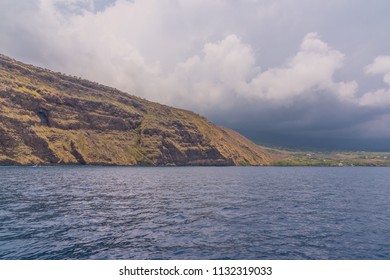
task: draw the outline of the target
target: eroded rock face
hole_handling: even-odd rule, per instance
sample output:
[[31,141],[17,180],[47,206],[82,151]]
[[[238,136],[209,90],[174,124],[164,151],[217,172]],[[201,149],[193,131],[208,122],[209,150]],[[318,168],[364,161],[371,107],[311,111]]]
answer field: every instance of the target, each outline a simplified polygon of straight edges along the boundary
[[270,163],[270,157],[259,147],[233,131],[215,125],[195,113],[153,103],[102,85],[27,65],[0,55],[0,165],[61,164],[147,165],[264,165]]

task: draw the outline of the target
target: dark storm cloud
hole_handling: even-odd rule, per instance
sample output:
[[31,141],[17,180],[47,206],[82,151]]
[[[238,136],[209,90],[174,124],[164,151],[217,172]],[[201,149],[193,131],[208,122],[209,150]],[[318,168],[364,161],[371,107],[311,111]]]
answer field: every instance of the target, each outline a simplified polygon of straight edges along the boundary
[[316,0],[285,0],[277,1],[255,0],[230,1],[180,0],[175,1],[163,0],[46,0],[20,1],[2,0],[0,4],[0,52],[24,61],[104,83],[152,100],[197,111],[220,124],[231,127],[259,142],[278,145],[354,149],[390,149],[390,47],[388,32],[390,19],[387,15],[390,5],[388,1]]

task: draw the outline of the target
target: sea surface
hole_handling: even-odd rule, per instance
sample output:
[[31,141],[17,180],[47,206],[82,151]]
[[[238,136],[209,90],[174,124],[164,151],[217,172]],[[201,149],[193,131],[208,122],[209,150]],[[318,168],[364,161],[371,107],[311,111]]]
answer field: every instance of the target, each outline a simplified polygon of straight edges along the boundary
[[4,167],[0,169],[0,259],[291,259],[390,259],[390,168],[356,167],[331,168],[321,167],[184,167],[177,168],[111,167]]

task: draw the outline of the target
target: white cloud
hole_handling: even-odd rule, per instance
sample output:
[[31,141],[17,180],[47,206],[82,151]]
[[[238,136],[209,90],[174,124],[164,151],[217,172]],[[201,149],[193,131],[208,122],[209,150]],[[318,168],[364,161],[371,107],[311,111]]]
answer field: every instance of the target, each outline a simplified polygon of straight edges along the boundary
[[390,56],[379,56],[374,59],[374,62],[366,66],[366,73],[369,74],[385,74],[390,72]]
[[[283,67],[269,69],[262,72],[256,62],[252,47],[241,42],[240,38],[233,34],[216,43],[206,43],[201,54],[192,57],[177,65],[175,72],[170,75],[170,80],[176,82],[169,84],[179,86],[176,90],[172,88],[166,91],[172,95],[170,100],[175,104],[175,95],[181,95],[180,101],[175,105],[181,105],[194,109],[206,111],[218,108],[228,109],[233,108],[239,103],[246,102],[267,104],[271,106],[288,106],[297,98],[304,96],[313,96],[317,92],[327,92],[339,99],[347,99],[352,97],[357,89],[356,81],[348,82],[334,82],[333,74],[342,66],[344,57],[342,53],[330,47],[320,39],[316,33],[308,33],[302,42],[299,52]],[[160,92],[165,90],[160,86]]]
[[380,108],[385,108],[390,106],[390,89],[379,89],[377,90],[368,92],[364,94],[364,95],[357,99],[357,104],[361,106],[366,106]]
[[283,67],[269,69],[262,72],[257,64],[252,47],[241,42],[240,38],[233,34],[216,43],[207,43],[200,54],[196,55],[177,65],[175,72],[170,75],[171,86],[176,85],[176,89],[171,88],[167,90],[171,95],[170,102],[179,105],[206,112],[218,108],[228,109],[236,106],[240,103],[245,102],[262,104],[262,106],[288,106],[296,98],[313,95],[320,91],[325,91],[339,99],[346,100],[353,97],[357,89],[357,82],[335,82],[333,77],[335,72],[343,65],[344,55],[340,52],[333,49],[319,39],[318,35],[314,33],[309,33],[302,42],[299,52]]
[[[382,89],[373,90],[366,93],[361,96],[362,97],[357,98],[356,103],[361,106],[381,108],[390,108],[390,88],[380,88]],[[383,74],[384,76],[383,81],[390,87],[390,56],[379,56],[374,59],[373,63],[366,66],[365,71],[367,75],[374,75]]]
[[251,83],[251,90],[252,94],[260,98],[272,101],[285,103],[298,96],[305,95],[312,95],[318,91],[328,91],[337,95],[344,96],[353,94],[357,86],[356,82],[343,82],[339,83],[335,82],[333,77],[336,70],[343,66],[344,55],[340,52],[330,47],[319,38],[318,34],[314,33],[308,33],[305,37],[301,44],[299,52],[293,57],[285,67],[276,68],[270,69],[258,75]]
[[380,74],[384,74],[384,82],[390,86],[390,56],[378,56],[380,57],[376,57],[373,63],[367,66],[366,67],[366,73],[371,75]]
[[240,39],[235,35],[231,34],[218,43],[209,43],[205,44],[201,54],[191,57],[182,63],[178,63],[174,72],[171,76],[180,85],[180,89],[185,91],[187,100],[186,105],[196,104],[197,107],[208,106],[211,111],[213,106],[226,107],[234,105],[234,99],[248,92],[249,88],[248,82],[256,71],[254,54],[251,47],[242,43]]

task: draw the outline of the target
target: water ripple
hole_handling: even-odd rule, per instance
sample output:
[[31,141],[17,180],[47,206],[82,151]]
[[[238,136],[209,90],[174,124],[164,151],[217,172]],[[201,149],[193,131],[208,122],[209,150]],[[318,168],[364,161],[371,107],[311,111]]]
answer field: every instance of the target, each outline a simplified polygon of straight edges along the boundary
[[227,167],[153,168],[70,167],[49,168],[0,168],[0,259],[390,259],[390,173],[388,168],[234,168]]

